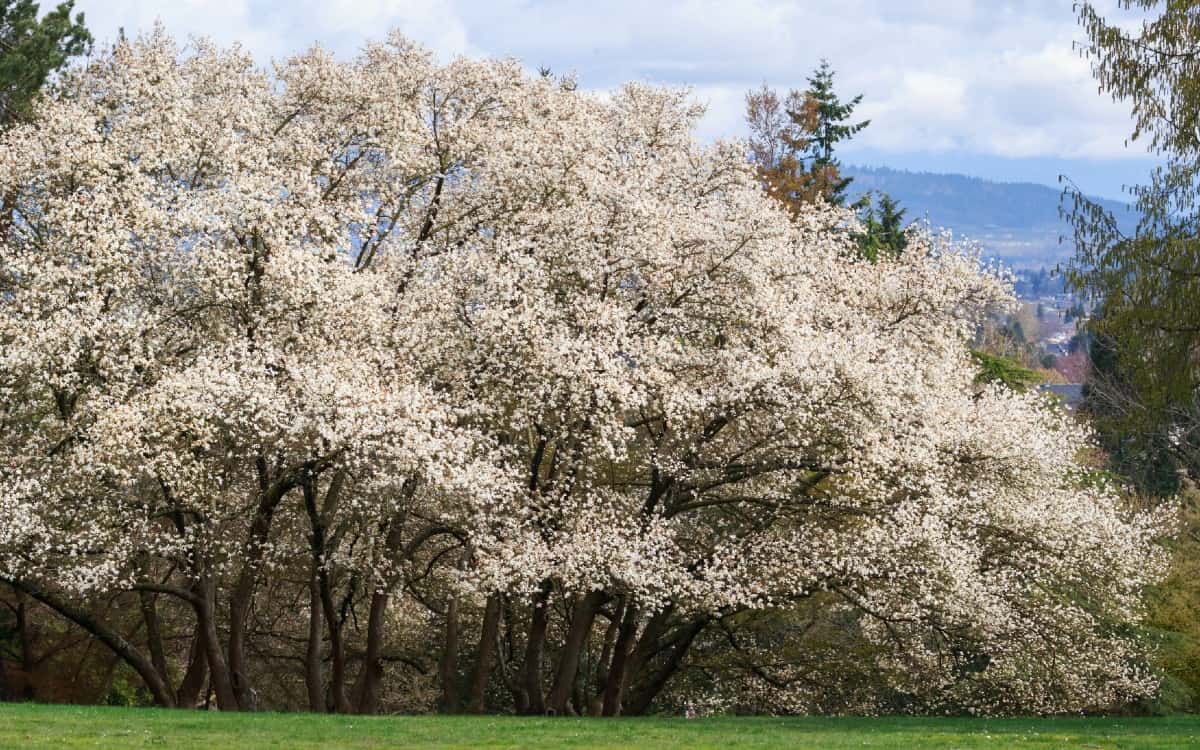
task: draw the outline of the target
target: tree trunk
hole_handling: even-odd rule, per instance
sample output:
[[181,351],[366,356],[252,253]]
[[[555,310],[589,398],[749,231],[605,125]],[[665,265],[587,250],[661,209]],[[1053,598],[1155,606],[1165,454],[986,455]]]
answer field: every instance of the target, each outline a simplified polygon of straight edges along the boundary
[[340,620],[337,615],[328,574],[325,570],[321,570],[318,575],[319,592],[330,643],[331,672],[330,687],[335,711],[339,713],[349,713],[351,708],[346,696],[345,684],[346,680],[346,667],[345,652]]
[[23,593],[19,592],[16,613],[16,626],[21,655],[22,687],[21,697],[23,701],[30,702],[35,700],[35,690],[33,680],[33,673],[35,666],[34,650],[32,633],[29,626],[28,609],[28,602]]
[[[326,529],[323,515],[318,512],[316,505],[316,478],[307,477],[300,483],[311,528],[310,543],[311,563],[316,574],[319,598],[330,642],[331,673],[330,686],[335,712],[348,713],[352,710],[346,694],[346,666],[342,627],[334,602],[328,567],[325,563],[326,549]],[[331,487],[330,494],[336,491]],[[327,495],[327,504],[330,499]]]
[[0,701],[8,702],[16,698],[13,694],[4,658],[0,655]]
[[15,588],[26,593],[94,636],[126,662],[142,679],[158,705],[171,708],[174,704],[174,697],[160,679],[152,663],[136,650],[123,636],[94,619],[88,612],[29,582],[10,580],[6,581]]
[[253,710],[254,704],[245,655],[247,623],[258,579],[258,571],[269,534],[274,512],[291,484],[277,482],[273,485],[267,485],[261,468],[262,488],[257,508],[253,517],[244,550],[244,561],[233,591],[230,597],[229,613],[228,668],[238,704],[242,710]]
[[355,698],[355,712],[361,714],[374,714],[378,709],[378,689],[383,673],[382,653],[384,620],[390,597],[387,592],[377,590],[372,595],[368,618],[366,650],[364,661],[354,690]]
[[707,624],[707,620],[701,619],[682,626],[679,632],[672,637],[672,643],[670,652],[661,666],[650,677],[629,699],[625,707],[625,714],[637,716],[644,714],[653,701],[680,667],[694,640]]
[[616,642],[614,646],[611,665],[606,676],[603,698],[602,712],[604,716],[620,716],[624,690],[627,678],[626,672],[637,629],[638,606],[631,600],[626,605],[621,621]]
[[[244,571],[230,598],[229,636],[228,641],[228,670],[236,701],[240,710],[246,710],[250,704],[250,687],[246,671],[247,667],[245,653],[246,626],[254,585],[251,575]],[[246,563],[247,568],[251,563]]]
[[510,668],[514,656],[517,652],[514,635],[517,627],[518,619],[510,596],[502,595],[503,632],[503,645],[497,638],[497,660],[501,676],[512,697],[516,713],[520,715],[528,712],[528,696],[524,689],[522,675]]
[[667,629],[667,626],[674,609],[673,604],[657,612],[651,617],[632,651],[625,668],[623,691],[627,692],[631,681],[645,668],[654,655],[664,647],[660,640]]
[[210,687],[217,700],[218,709],[222,711],[238,711],[240,707],[232,682],[230,672],[221,647],[215,620],[216,598],[215,583],[209,578],[201,582],[197,592],[198,598],[195,604],[196,613],[203,637],[202,641],[207,661],[210,678]]
[[309,626],[305,662],[305,679],[310,711],[319,713],[326,711],[322,654],[322,615],[323,609],[315,564],[310,574],[309,588],[310,592]]
[[594,692],[597,697],[602,696],[606,682],[608,669],[611,664],[613,654],[613,650],[623,617],[626,603],[626,596],[620,596],[617,602],[612,616],[606,628],[602,643],[601,653],[595,665],[595,675]]
[[[355,688],[355,711],[361,714],[373,714],[378,710],[378,690],[383,674],[382,652],[383,648],[383,633],[385,618],[390,599],[389,589],[392,584],[390,579],[376,580],[376,587],[372,594],[368,618],[367,640],[365,658]],[[390,521],[385,542],[385,555],[390,559],[400,550],[403,537],[403,525],[398,518]]]
[[203,636],[200,626],[197,625],[193,637],[189,657],[189,662],[183,678],[176,693],[176,706],[183,708],[195,708],[199,701],[207,676],[207,660],[205,650],[203,646]]
[[542,668],[545,640],[549,617],[549,596],[552,587],[550,581],[545,581],[533,598],[530,627],[528,632],[523,670],[523,688],[527,698],[526,713],[533,715],[541,715],[546,713],[542,682]]
[[147,635],[147,642],[153,664],[163,683],[169,688],[171,683],[156,607],[156,597],[152,592],[141,590],[138,593],[142,613]]
[[500,604],[499,595],[494,594],[487,599],[477,654],[477,658],[472,678],[468,709],[469,713],[480,714],[484,713],[487,687],[491,673],[498,634],[500,615]]
[[589,592],[577,601],[572,611],[571,620],[566,640],[561,651],[554,682],[548,701],[549,707],[556,715],[566,715],[575,683],[581,656],[591,630],[597,611],[606,598],[606,594],[602,591],[597,590]]
[[457,713],[459,709],[457,683],[457,665],[459,646],[458,597],[453,597],[447,602],[445,635],[443,652],[439,665],[439,675],[442,686],[442,712],[450,714]]

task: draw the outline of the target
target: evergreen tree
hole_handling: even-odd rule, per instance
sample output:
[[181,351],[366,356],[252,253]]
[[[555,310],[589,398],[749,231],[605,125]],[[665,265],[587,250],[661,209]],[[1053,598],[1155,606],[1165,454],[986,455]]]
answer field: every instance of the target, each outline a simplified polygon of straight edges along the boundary
[[803,205],[821,200],[838,205],[844,203],[846,189],[852,180],[841,176],[841,165],[835,154],[837,144],[849,139],[868,125],[870,121],[848,122],[861,99],[860,94],[844,104],[833,89],[834,71],[824,59],[809,80],[809,87],[806,91],[792,90],[783,98],[765,85],[746,95],[746,118],[750,131],[750,156],[756,164],[768,192],[794,210]]
[[0,128],[27,115],[32,100],[51,74],[63,67],[71,57],[85,53],[90,49],[92,38],[85,26],[82,12],[72,18],[73,0],[66,0],[38,20],[38,4],[32,0],[0,0]]
[[1021,363],[1010,357],[986,352],[981,350],[972,350],[971,353],[978,366],[978,373],[975,380],[977,384],[1000,383],[1013,390],[1023,392],[1037,385],[1040,379],[1037,373],[1025,367]]
[[823,59],[813,75],[808,79],[809,85],[806,97],[815,114],[815,127],[807,144],[808,172],[821,187],[821,192],[829,202],[839,205],[844,202],[846,190],[853,178],[841,177],[841,164],[834,154],[836,145],[852,137],[870,124],[868,119],[856,123],[850,122],[854,110],[862,99],[861,93],[844,104],[833,89],[834,73],[828,61]]
[[908,240],[904,222],[905,209],[900,208],[898,201],[886,194],[881,194],[876,208],[869,194],[863,198],[860,214],[863,230],[858,239],[862,254],[873,262],[884,256],[897,256],[907,248]]

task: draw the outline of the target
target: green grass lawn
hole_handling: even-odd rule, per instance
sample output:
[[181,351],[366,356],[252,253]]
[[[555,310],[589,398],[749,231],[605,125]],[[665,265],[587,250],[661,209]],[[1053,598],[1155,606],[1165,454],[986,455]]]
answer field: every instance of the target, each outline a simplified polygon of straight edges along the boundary
[[1173,750],[1200,748],[1200,717],[1084,719],[805,718],[605,719],[537,719],[506,717],[353,717],[298,714],[233,714],[94,707],[0,704],[0,748],[117,749],[131,748],[311,749],[374,748],[472,749],[477,748],[590,749],[638,748],[704,750],[779,748],[831,750],[846,748],[908,749],[913,748],[965,749],[972,748],[1158,748]]

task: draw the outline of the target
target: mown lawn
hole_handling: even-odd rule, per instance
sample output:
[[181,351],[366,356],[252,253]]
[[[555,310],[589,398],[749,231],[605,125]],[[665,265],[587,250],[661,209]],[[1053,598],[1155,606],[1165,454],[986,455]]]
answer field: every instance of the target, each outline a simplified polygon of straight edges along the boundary
[[315,749],[372,748],[472,749],[476,748],[587,749],[641,748],[681,750],[730,750],[772,748],[835,750],[843,748],[909,749],[1030,748],[1158,748],[1174,750],[1200,747],[1200,717],[1086,719],[775,718],[635,719],[535,719],[508,717],[352,717],[265,713],[246,715],[144,709],[0,704],[0,748],[108,749],[143,748]]

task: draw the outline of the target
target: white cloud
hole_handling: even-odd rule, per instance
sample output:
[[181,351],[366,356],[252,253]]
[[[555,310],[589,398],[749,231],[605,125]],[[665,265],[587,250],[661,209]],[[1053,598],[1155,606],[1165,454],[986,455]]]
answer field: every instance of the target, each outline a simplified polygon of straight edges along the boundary
[[697,98],[710,108],[699,135],[706,138],[742,134],[741,110],[744,92],[764,81],[780,88],[800,87],[819,58],[828,57],[838,72],[841,92],[865,94],[861,112],[874,120],[852,146],[877,152],[948,152],[1003,157],[1052,157],[1110,159],[1141,155],[1123,148],[1129,125],[1127,109],[1097,95],[1085,61],[1072,51],[1072,40],[1080,38],[1068,0],[726,0],[562,0],[171,0],[77,0],[98,37],[111,39],[120,25],[131,33],[161,19],[172,33],[207,35],[224,42],[238,40],[264,59],[296,52],[316,40],[341,55],[351,55],[365,39],[378,38],[393,26],[433,49],[441,58],[464,54],[520,57],[531,69],[545,64],[560,72],[575,72],[587,88],[606,88],[630,79],[693,86]]

